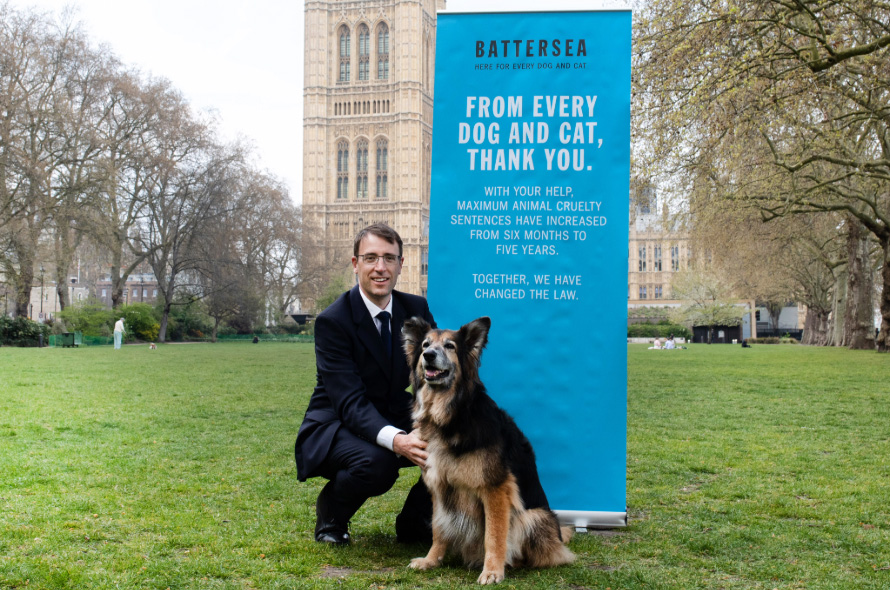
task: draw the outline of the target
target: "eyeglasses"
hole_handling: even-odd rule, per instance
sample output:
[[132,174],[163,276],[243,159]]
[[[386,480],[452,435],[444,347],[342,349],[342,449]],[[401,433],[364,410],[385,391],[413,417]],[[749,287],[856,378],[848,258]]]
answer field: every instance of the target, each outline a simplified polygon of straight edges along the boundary
[[357,258],[361,260],[365,265],[373,266],[382,258],[387,266],[395,266],[399,261],[401,257],[393,254],[380,255],[371,253],[371,254],[358,255]]

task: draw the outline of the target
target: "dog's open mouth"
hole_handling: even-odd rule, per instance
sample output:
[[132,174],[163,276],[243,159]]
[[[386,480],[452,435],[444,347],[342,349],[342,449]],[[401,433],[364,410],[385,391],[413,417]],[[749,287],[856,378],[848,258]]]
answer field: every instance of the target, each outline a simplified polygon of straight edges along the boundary
[[428,382],[432,382],[439,381],[447,377],[450,371],[446,369],[437,369],[425,368],[425,377]]

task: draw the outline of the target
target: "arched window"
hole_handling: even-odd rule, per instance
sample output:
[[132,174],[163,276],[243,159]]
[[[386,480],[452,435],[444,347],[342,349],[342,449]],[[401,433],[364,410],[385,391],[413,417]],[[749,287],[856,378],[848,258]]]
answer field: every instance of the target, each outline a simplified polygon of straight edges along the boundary
[[381,139],[377,141],[376,162],[376,191],[375,195],[376,199],[386,199],[388,191],[388,143],[386,139]]
[[357,172],[356,195],[356,200],[364,200],[368,198],[368,143],[365,139],[358,141],[357,148]]
[[337,199],[348,199],[348,175],[349,153],[348,143],[345,140],[338,143],[337,160]]
[[363,24],[358,28],[359,42],[359,48],[358,55],[359,61],[358,65],[359,69],[359,75],[358,80],[365,81],[369,80],[370,64],[370,32],[367,26]]
[[382,80],[389,80],[389,30],[386,24],[381,23],[378,27],[377,32],[377,79]]
[[340,28],[339,35],[339,82],[348,82],[350,79],[350,57],[351,37],[349,29],[345,25]]

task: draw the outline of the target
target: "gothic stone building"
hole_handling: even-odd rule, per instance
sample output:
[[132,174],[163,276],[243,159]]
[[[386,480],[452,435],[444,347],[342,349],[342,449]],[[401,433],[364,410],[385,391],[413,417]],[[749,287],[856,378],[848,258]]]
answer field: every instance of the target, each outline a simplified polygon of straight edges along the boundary
[[628,307],[678,305],[679,301],[674,299],[670,286],[674,273],[690,269],[692,253],[686,235],[674,227],[666,209],[659,211],[657,194],[653,188],[647,187],[641,191],[640,196],[631,203],[628,262]]
[[402,290],[425,295],[429,214],[436,10],[445,8],[445,0],[331,0],[321,1],[307,0],[305,7],[305,35],[303,209],[307,227],[317,232],[329,267],[346,269],[352,252],[352,240],[359,229],[373,222],[385,222],[395,228],[403,237],[405,262],[399,286]]

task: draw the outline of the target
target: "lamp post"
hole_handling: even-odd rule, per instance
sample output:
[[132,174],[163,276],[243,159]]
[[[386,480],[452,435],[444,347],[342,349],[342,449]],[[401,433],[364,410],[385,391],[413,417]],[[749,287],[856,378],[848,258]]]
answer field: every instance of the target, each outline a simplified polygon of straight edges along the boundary
[[44,268],[42,264],[40,267],[41,286],[40,307],[40,316],[42,320],[43,314],[43,310],[44,288]]
[[144,275],[140,275],[140,302],[144,304]]

